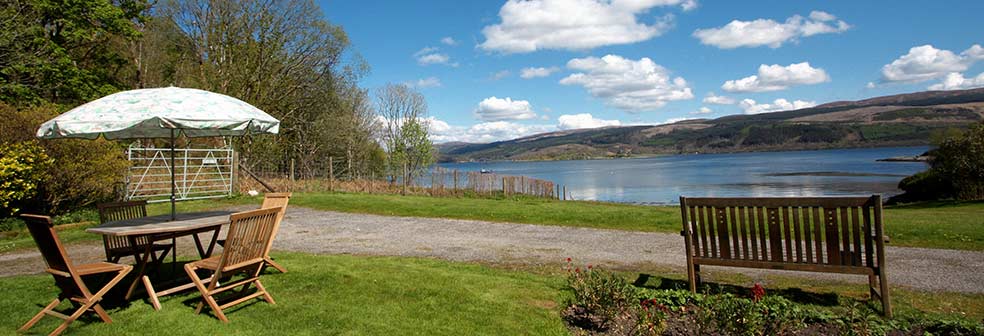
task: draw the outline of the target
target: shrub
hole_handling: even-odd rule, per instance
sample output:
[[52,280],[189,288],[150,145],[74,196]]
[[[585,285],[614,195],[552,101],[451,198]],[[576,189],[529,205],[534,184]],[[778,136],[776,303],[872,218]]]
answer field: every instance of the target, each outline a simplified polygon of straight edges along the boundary
[[932,170],[936,171],[944,179],[950,182],[956,197],[962,200],[984,200],[984,148],[984,122],[968,130],[965,134],[946,138],[939,145],[935,152],[935,156],[932,162]]
[[47,155],[42,147],[33,142],[24,142],[9,144],[0,143],[0,216],[9,216],[19,211],[19,204],[35,196],[45,176],[45,172],[51,164],[52,160]]
[[44,183],[39,184],[33,197],[25,198],[21,203],[27,210],[57,214],[69,209],[82,207],[113,198],[129,164],[123,156],[122,144],[102,139],[94,140],[52,140],[36,141],[33,136],[41,123],[58,115],[64,109],[56,105],[45,105],[36,107],[16,108],[0,103],[0,115],[4,116],[0,121],[0,143],[37,143],[44,152],[32,152],[34,163],[43,160],[39,153],[44,153],[53,163],[42,168]]
[[589,313],[602,317],[606,322],[625,310],[630,302],[635,302],[637,295],[637,290],[624,279],[613,273],[601,270],[594,270],[590,264],[583,270],[572,265],[568,258],[568,287],[572,290],[573,296],[568,305],[585,308]]

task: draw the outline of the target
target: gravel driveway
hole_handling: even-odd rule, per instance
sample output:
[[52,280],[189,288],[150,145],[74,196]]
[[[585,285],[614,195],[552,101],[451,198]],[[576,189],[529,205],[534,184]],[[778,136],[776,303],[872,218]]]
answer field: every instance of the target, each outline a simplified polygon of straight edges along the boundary
[[[446,219],[383,216],[334,212],[291,207],[283,223],[273,249],[315,253],[431,257],[450,260],[532,265],[560,263],[569,256],[581,263],[589,263],[617,269],[650,268],[671,268],[682,272],[685,266],[682,238],[677,234],[639,232]],[[898,247],[888,247],[886,257],[889,261],[889,281],[894,285],[926,290],[973,293],[984,293],[984,252]],[[3,275],[22,274],[36,271],[42,260],[34,250],[0,254]],[[866,283],[867,277],[814,273],[706,267],[711,273],[707,278],[713,279],[714,271],[739,272],[758,279],[766,274],[782,273],[795,276]],[[72,246],[69,252],[78,258],[96,260],[101,259],[101,245],[92,243]],[[179,244],[191,246],[190,240]]]

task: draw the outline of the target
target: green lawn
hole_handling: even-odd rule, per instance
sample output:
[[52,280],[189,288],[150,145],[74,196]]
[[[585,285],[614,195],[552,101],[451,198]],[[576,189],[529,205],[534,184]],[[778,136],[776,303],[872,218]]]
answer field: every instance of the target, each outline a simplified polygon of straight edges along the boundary
[[[262,301],[238,306],[227,312],[231,324],[223,324],[211,315],[194,315],[194,306],[200,296],[195,292],[166,297],[162,301],[163,309],[156,313],[146,301],[134,301],[122,307],[118,304],[106,307],[114,320],[112,324],[83,321],[73,323],[67,331],[74,335],[108,335],[131,334],[166,335],[272,335],[276,334],[313,335],[331,334],[364,335],[414,334],[419,335],[562,335],[567,333],[559,314],[558,302],[562,299],[563,278],[490,268],[485,266],[424,259],[380,257],[320,256],[301,254],[276,254],[277,259],[290,270],[285,274],[271,271],[261,279],[278,304],[270,305]],[[49,275],[0,278],[0,333],[7,334],[25,322],[57,293]],[[54,329],[61,320],[48,317],[30,330],[35,333],[47,333]]]
[[[326,210],[387,215],[451,218],[609,229],[676,233],[681,230],[679,208],[674,206],[648,206],[582,201],[560,201],[547,199],[523,198],[494,199],[486,198],[453,198],[345,193],[306,193],[295,195],[290,204]],[[889,207],[884,211],[886,234],[891,237],[890,246],[905,246],[984,251],[984,202],[962,203],[938,202],[900,207]]]
[[[376,194],[322,192],[318,193],[297,193],[291,201],[292,205],[324,210],[385,215],[449,218],[593,228],[675,233],[681,230],[679,208],[674,206],[648,206],[586,201],[562,201],[525,197],[496,198],[407,196]],[[906,246],[984,251],[984,202],[959,203],[949,202],[937,202],[886,208],[884,215],[887,235],[891,237],[890,246]],[[238,197],[229,199],[193,201],[179,203],[178,211],[193,211],[242,204],[260,204],[260,197]],[[33,245],[23,229],[19,234],[7,234],[0,239],[0,252]],[[70,241],[99,238],[78,228],[65,230],[61,233],[63,240]],[[153,214],[167,213],[169,207],[165,202],[150,205],[149,211]]]
[[[335,334],[364,335],[564,335],[568,333],[560,314],[568,294],[561,265],[510,269],[421,258],[373,257],[342,255],[314,255],[299,253],[277,253],[273,256],[290,270],[284,274],[270,270],[261,279],[278,304],[271,305],[259,300],[226,311],[231,323],[223,324],[210,314],[194,315],[194,309],[200,295],[193,291],[163,298],[161,311],[154,311],[143,298],[121,304],[118,297],[129,279],[107,297],[105,305],[115,323],[103,324],[90,317],[73,323],[67,332],[74,335],[121,335],[125,334],[172,335],[197,334],[267,335],[274,334],[310,335]],[[769,276],[763,279],[769,295],[780,295],[796,302],[836,312],[868,299],[864,285],[835,283],[778,276]],[[984,316],[984,295],[916,292],[897,288],[892,291],[898,319],[919,319],[932,316],[978,321]],[[10,334],[57,294],[49,275],[0,277],[0,334]],[[638,286],[663,289],[681,288],[685,283],[680,274],[667,274],[654,270],[619,273]],[[753,281],[741,275],[709,273],[708,293],[730,292],[745,293]],[[47,316],[31,333],[47,333],[61,321]]]

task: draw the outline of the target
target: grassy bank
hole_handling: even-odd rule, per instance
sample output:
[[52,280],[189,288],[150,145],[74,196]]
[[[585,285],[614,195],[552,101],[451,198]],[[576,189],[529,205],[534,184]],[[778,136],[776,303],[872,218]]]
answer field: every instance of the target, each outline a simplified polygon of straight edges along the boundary
[[[473,264],[414,258],[309,255],[300,253],[278,253],[274,256],[289,269],[289,273],[270,272],[261,279],[278,303],[274,306],[261,301],[235,307],[227,313],[232,323],[223,324],[209,314],[194,315],[199,296],[195,291],[162,298],[163,310],[154,312],[147,302],[140,300],[124,303],[119,302],[120,291],[111,292],[104,303],[115,323],[105,324],[86,319],[75,322],[68,331],[76,335],[106,335],[143,334],[154,335],[203,334],[265,335],[269,334],[426,335],[567,335],[560,313],[568,296],[561,264],[524,269],[507,269]],[[946,293],[923,293],[898,289],[893,292],[898,319],[963,319],[978,320],[984,317],[984,296]],[[796,278],[764,277],[768,295],[780,295],[795,302],[835,312],[864,303],[868,295],[862,285],[842,285]],[[9,333],[27,320],[57,293],[48,276],[0,277],[0,324]],[[656,289],[675,289],[685,284],[679,275],[649,271],[619,273],[637,286]],[[752,281],[740,276],[713,273],[708,293],[731,292],[746,293]],[[60,320],[48,317],[30,331],[45,334],[55,327]]]
[[[296,193],[290,204],[323,210],[384,215],[463,219],[619,230],[676,233],[681,229],[679,208],[674,206],[648,206],[586,201],[562,201],[525,197],[498,198],[405,196],[384,194],[340,193]],[[886,208],[884,215],[887,235],[891,237],[890,246],[924,247],[984,251],[984,202],[963,203],[936,202]],[[261,204],[260,197],[239,197],[235,198],[183,202],[178,204],[178,212],[198,211],[235,205]],[[25,230],[4,233],[0,240],[0,252],[31,246],[31,239]],[[83,226],[61,231],[62,238],[68,242],[89,239],[94,240],[100,237],[85,233]],[[163,214],[169,211],[168,203],[151,204],[148,210],[151,214]],[[88,215],[80,220],[95,221],[95,213],[90,211]]]
[[[278,260],[291,270],[287,274],[271,273],[261,279],[277,303],[273,306],[261,301],[236,307],[226,312],[232,323],[224,324],[209,314],[194,315],[194,306],[200,297],[196,291],[163,298],[163,310],[155,312],[147,302],[137,301],[121,305],[111,297],[106,304],[115,323],[107,324],[85,321],[76,322],[68,328],[72,335],[112,335],[135,334],[160,335],[265,335],[282,334],[305,335],[339,334],[358,335],[427,334],[460,335],[564,335],[566,330],[557,312],[562,279],[554,276],[542,276],[469,264],[460,264],[426,259],[338,256],[317,256],[302,254],[277,254]],[[11,333],[57,294],[49,276],[26,276],[0,279],[0,322],[4,334]],[[36,333],[46,333],[55,328],[60,320],[49,317],[30,330]]]
[[[305,193],[294,196],[291,204],[325,210],[398,216],[434,217],[593,228],[675,233],[681,230],[679,208],[674,206],[648,206],[582,201],[560,201],[547,199],[525,198],[492,199],[488,198],[438,198],[434,197],[341,193]],[[892,239],[890,246],[904,246],[984,251],[984,202],[966,203],[939,202],[887,208],[884,215],[887,235]]]

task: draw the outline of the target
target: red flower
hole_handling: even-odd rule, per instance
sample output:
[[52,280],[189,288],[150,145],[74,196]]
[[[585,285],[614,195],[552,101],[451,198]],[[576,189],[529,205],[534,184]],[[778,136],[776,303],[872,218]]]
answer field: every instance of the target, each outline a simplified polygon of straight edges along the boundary
[[592,269],[592,265],[590,264],[588,264],[587,267],[588,270],[591,270]]
[[751,291],[752,291],[752,298],[753,302],[757,302],[762,299],[765,295],[765,291],[763,287],[758,283],[757,284],[756,282]]
[[566,261],[569,263],[573,260],[569,257],[565,259],[567,260]]
[[575,272],[578,273],[580,272],[580,268],[575,268]]

